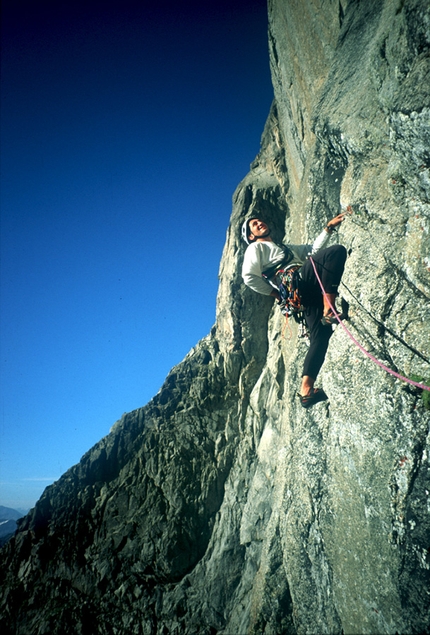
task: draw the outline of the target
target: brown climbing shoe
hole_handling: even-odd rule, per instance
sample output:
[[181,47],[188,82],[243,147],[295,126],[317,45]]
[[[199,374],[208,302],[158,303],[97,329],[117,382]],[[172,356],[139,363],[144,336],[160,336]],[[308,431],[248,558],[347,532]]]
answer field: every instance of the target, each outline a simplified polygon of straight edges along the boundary
[[297,393],[300,399],[301,405],[305,408],[309,408],[318,403],[322,401],[328,400],[328,397],[325,392],[321,389],[312,389],[308,395],[303,396]]

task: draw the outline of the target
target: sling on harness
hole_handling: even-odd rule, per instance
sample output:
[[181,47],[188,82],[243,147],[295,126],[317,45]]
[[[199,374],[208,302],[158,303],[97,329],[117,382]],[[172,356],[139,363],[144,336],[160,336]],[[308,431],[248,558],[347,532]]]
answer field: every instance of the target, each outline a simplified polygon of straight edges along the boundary
[[304,307],[300,296],[299,287],[300,276],[299,271],[302,265],[293,265],[288,266],[288,262],[291,262],[293,256],[290,250],[284,246],[284,249],[286,257],[284,261],[263,272],[262,275],[272,286],[278,290],[281,298],[279,305],[281,312],[286,318],[287,321],[292,316],[299,326],[298,336],[307,340],[309,336],[306,328],[304,316]]
[[281,312],[287,317],[293,316],[297,322],[301,321],[298,314],[303,313],[303,304],[302,306],[299,290],[299,282],[300,276],[299,271],[302,264],[294,263],[294,255],[287,245],[282,245],[284,255],[282,260],[268,269],[262,272],[262,276],[276,289],[279,291],[281,297],[280,306]]
[[288,324],[288,318],[293,317],[298,326],[298,337],[306,342],[308,346],[310,345],[309,335],[304,315],[304,309],[299,290],[300,266],[294,266],[287,269],[282,269],[278,271],[275,278],[278,283],[279,292],[281,296],[280,309],[286,320],[286,324]]
[[303,307],[299,291],[299,271],[300,267],[298,266],[287,269],[280,268],[276,273],[275,278],[281,298],[281,312],[288,317],[294,317],[295,321],[299,321],[299,314],[303,313]]

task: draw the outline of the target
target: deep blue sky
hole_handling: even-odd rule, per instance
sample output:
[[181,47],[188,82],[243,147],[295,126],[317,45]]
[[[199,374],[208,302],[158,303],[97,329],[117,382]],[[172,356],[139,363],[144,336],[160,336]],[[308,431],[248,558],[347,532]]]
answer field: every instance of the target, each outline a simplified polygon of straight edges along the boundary
[[210,330],[214,322],[218,269],[230,216],[232,194],[258,152],[260,139],[273,96],[269,70],[266,0],[134,1],[2,0],[1,169],[1,345],[0,504],[24,509],[33,505],[45,487],[69,468],[125,413],[146,404],[159,389],[170,369]]

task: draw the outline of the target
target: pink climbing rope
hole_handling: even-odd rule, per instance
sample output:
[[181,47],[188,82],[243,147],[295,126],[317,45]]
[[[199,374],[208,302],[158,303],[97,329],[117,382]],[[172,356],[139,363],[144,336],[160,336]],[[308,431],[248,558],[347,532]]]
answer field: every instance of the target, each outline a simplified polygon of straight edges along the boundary
[[412,380],[397,373],[383,364],[365,349],[354,337],[344,324],[337,313],[335,308],[331,303],[327,296],[327,295],[317,271],[315,264],[311,256],[309,258],[311,262],[317,279],[324,295],[337,320],[349,337],[362,352],[365,355],[384,370],[388,373],[403,381],[404,381],[417,387],[424,390],[430,391],[430,387]]

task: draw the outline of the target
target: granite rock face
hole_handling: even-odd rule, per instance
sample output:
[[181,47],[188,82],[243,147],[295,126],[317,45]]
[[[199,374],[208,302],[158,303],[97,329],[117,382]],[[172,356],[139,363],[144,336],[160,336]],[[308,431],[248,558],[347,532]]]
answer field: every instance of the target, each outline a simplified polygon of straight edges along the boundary
[[100,442],[44,494],[1,553],[1,632],[19,635],[171,635],[237,635],[426,633],[430,625],[429,406],[426,392],[393,377],[367,358],[340,326],[336,326],[318,382],[331,399],[306,412],[296,398],[306,344],[284,328],[284,319],[270,298],[257,295],[242,285],[240,267],[245,245],[240,242],[240,226],[248,213],[258,213],[274,226],[277,240],[309,243],[342,205],[350,204],[353,211],[334,238],[348,248],[348,258],[340,294],[350,303],[349,333],[389,369],[430,384],[430,330],[430,7],[425,0],[269,0],[269,47],[275,98],[263,133],[260,152],[236,192],[220,272],[216,326],[168,376],[160,392],[145,407],[124,416]]

